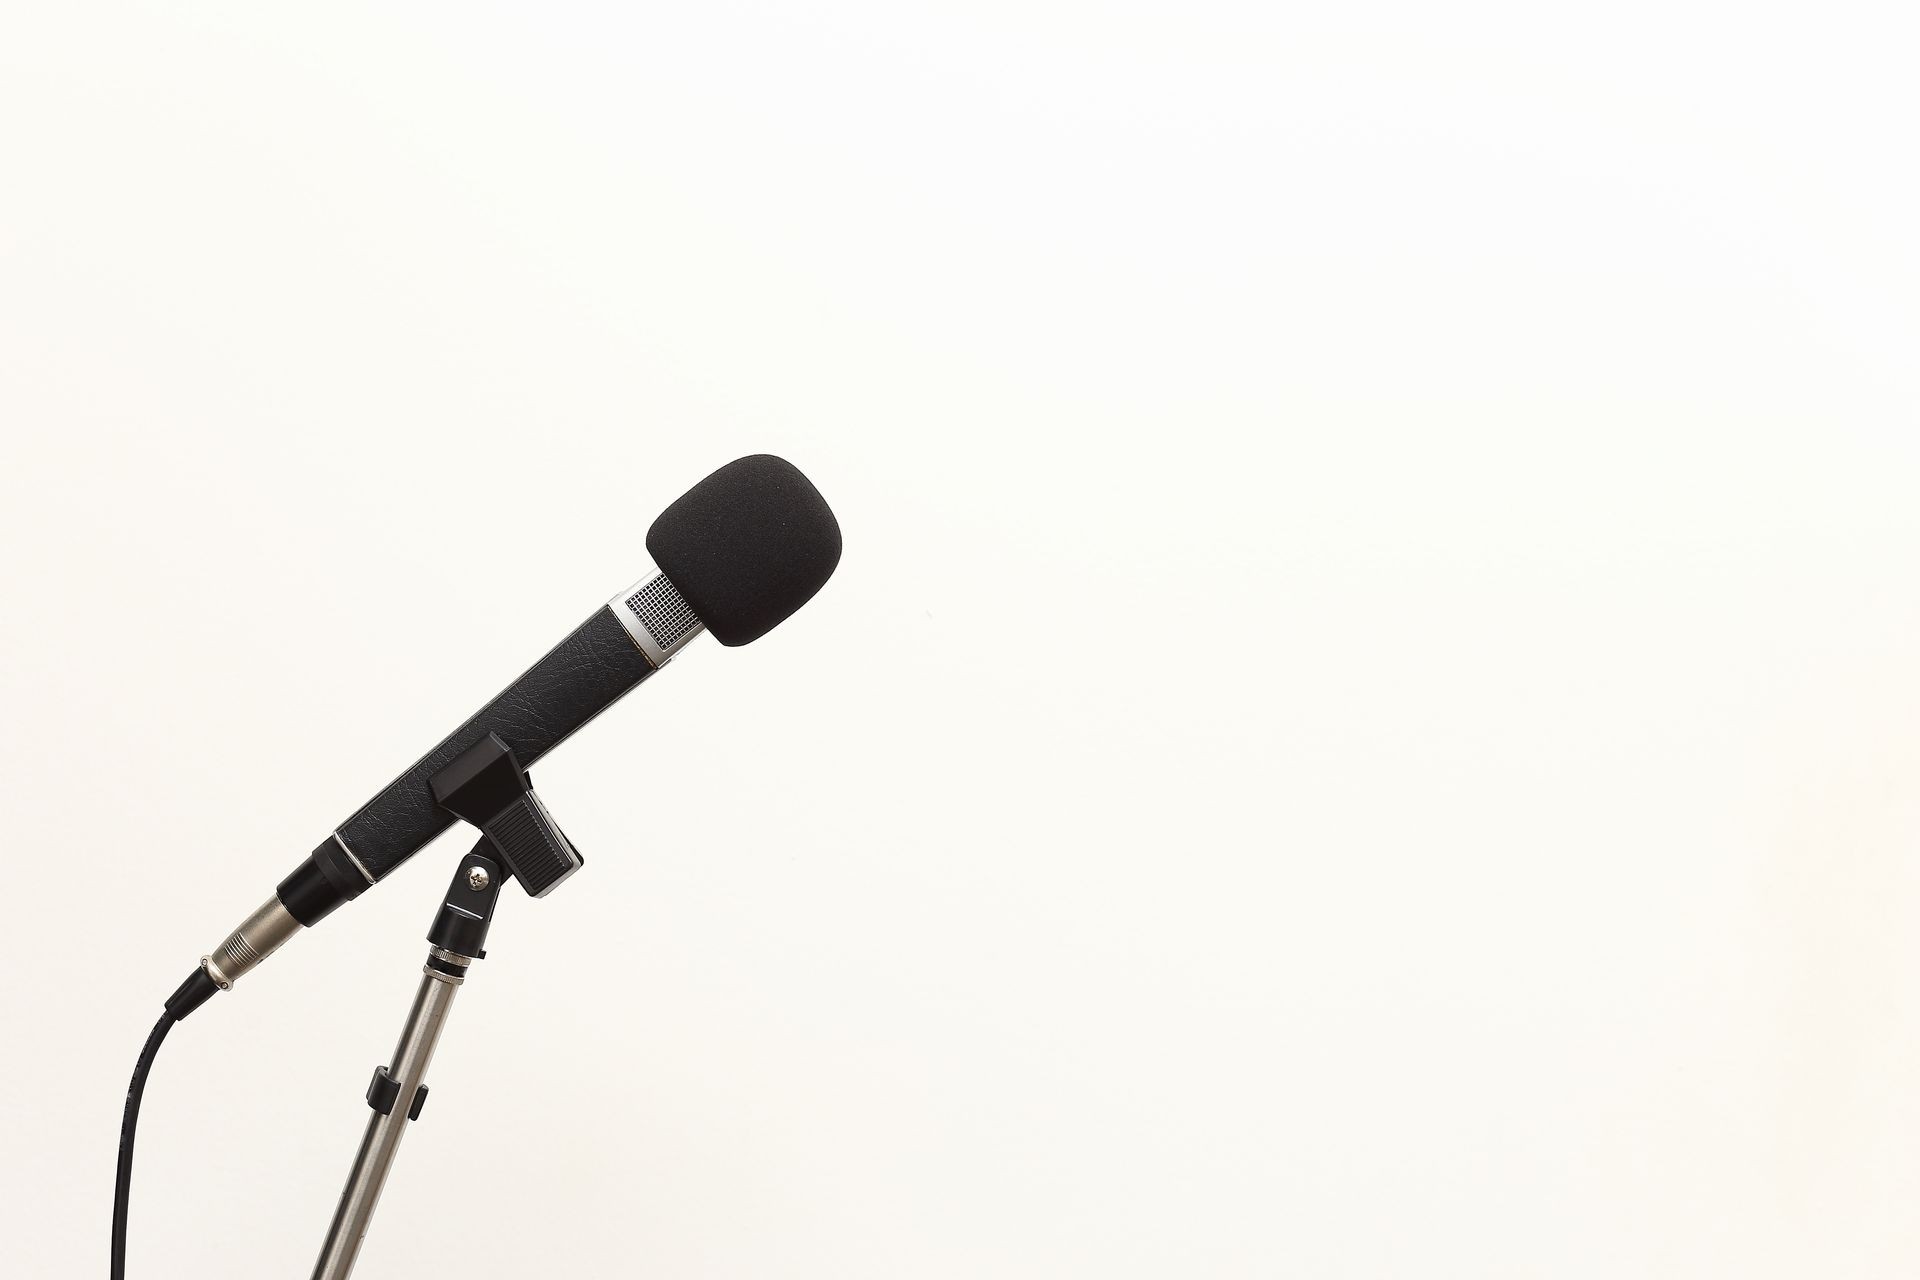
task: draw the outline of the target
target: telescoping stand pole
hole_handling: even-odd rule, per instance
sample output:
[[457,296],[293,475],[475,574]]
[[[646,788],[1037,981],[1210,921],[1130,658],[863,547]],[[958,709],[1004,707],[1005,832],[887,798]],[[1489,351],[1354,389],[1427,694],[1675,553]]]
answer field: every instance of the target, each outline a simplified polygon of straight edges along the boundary
[[428,934],[430,949],[421,981],[390,1065],[376,1068],[365,1099],[373,1111],[312,1276],[316,1280],[346,1280],[353,1268],[407,1124],[419,1117],[429,1093],[424,1078],[455,996],[474,960],[485,958],[484,946],[501,886],[507,878],[518,878],[531,895],[540,897],[579,867],[582,859],[533,794],[528,777],[501,740],[491,735],[436,774],[431,785],[438,803],[482,828],[482,839],[458,867]]
[[428,1096],[425,1075],[455,997],[471,963],[485,955],[482,946],[503,876],[500,866],[484,854],[485,840],[456,872],[428,938],[432,944],[421,981],[390,1066],[376,1068],[366,1096],[372,1114],[314,1272],[315,1280],[345,1280],[354,1264],[407,1125],[419,1116]]

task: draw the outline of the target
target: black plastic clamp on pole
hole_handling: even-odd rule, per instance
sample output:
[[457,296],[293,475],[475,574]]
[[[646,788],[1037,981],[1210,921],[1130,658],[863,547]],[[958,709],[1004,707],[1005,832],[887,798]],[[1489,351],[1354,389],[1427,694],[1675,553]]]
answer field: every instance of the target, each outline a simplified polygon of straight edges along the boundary
[[[387,1067],[383,1065],[375,1070],[366,1095],[366,1100],[370,1108],[384,1115],[390,1114],[399,1097],[400,1084],[392,1078]],[[424,1083],[416,1091],[408,1112],[408,1120],[417,1120],[423,1108],[429,1091]]]
[[485,943],[500,889],[507,873],[489,855],[490,845],[484,837],[470,854],[460,862],[426,938],[433,947],[465,959],[457,962],[430,953],[425,967],[458,980],[465,978],[470,961],[485,958]]
[[495,734],[490,733],[435,774],[430,783],[435,799],[443,808],[480,829],[493,854],[533,897],[542,897],[584,863],[582,856],[555,824],[533,791],[530,778],[517,762],[511,749]]

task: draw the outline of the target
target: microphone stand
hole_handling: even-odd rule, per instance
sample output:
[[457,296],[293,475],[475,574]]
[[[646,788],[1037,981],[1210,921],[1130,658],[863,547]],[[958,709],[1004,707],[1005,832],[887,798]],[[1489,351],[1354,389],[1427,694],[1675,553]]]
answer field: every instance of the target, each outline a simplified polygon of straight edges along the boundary
[[455,997],[473,961],[485,958],[484,944],[501,887],[508,878],[518,878],[532,896],[542,896],[581,865],[582,858],[548,816],[510,750],[496,735],[490,735],[434,776],[431,786],[440,805],[483,828],[483,837],[457,868],[427,936],[430,946],[420,983],[389,1066],[376,1067],[365,1097],[372,1113],[312,1275],[313,1280],[348,1280],[408,1124],[418,1118],[429,1094],[425,1076]]
[[485,855],[485,839],[456,871],[429,935],[431,947],[422,978],[389,1067],[377,1067],[365,1096],[372,1113],[313,1274],[314,1280],[345,1280],[353,1267],[408,1123],[418,1118],[429,1094],[424,1078],[455,996],[473,960],[485,957],[482,946],[504,873],[496,862]]

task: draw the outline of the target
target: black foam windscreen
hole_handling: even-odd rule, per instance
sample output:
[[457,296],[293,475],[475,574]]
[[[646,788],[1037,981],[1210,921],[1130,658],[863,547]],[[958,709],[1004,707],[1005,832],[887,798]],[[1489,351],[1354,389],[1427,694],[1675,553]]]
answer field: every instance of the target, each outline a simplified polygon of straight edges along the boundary
[[803,473],[784,459],[765,454],[743,457],[715,471],[669,506],[652,525],[645,540],[649,554],[720,643],[730,646],[746,645],[768,632],[816,594],[837,567],[842,547],[839,525],[823,497]]

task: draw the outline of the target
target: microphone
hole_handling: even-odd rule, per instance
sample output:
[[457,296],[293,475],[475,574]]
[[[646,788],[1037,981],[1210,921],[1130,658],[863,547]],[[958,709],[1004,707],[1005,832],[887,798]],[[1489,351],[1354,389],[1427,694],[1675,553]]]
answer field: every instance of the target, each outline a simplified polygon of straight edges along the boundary
[[[456,820],[435,796],[433,778],[495,737],[524,768],[656,672],[704,630],[726,647],[748,644],[767,633],[813,597],[833,573],[841,553],[841,534],[833,513],[812,483],[793,464],[772,455],[753,455],[728,463],[693,487],[654,520],[645,541],[655,569],[597,611],[502,692],[338,826],[203,963],[169,1005],[177,1021],[217,990],[226,990],[291,937],[382,880]],[[542,896],[581,864],[529,792],[532,824],[548,830],[538,874],[521,876],[528,891]]]

